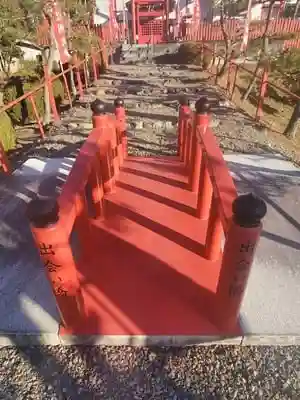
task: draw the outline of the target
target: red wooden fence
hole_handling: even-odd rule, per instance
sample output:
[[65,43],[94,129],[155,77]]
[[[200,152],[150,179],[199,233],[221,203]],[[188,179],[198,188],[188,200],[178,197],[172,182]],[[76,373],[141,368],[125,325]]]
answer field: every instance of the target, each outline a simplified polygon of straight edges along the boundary
[[[210,41],[223,40],[223,35],[219,21],[212,23],[201,22],[196,29],[191,25],[182,26],[181,37],[185,40]],[[279,19],[271,20],[268,30],[268,36],[279,35],[284,35],[290,33],[296,33],[300,32],[300,19],[283,18]],[[225,21],[225,29],[231,39],[236,41],[243,34],[244,22],[234,19]],[[262,36],[265,29],[265,21],[260,22],[251,22],[249,30],[249,38],[254,39]]]
[[[59,110],[57,108],[53,92],[53,82],[58,79],[63,78],[65,89],[70,107],[72,107],[72,99],[69,86],[66,78],[66,74],[73,70],[75,72],[77,80],[77,90],[81,99],[84,93],[83,90],[87,88],[90,84],[89,80],[92,75],[92,80],[97,80],[99,77],[99,73],[100,55],[102,51],[105,54],[104,59],[106,56],[106,50],[104,46],[99,51],[95,51],[82,61],[78,60],[77,56],[73,55],[73,64],[66,70],[55,76],[49,77],[47,66],[44,66],[45,80],[34,88],[33,90],[27,92],[15,100],[0,108],[0,113],[4,112],[27,99],[31,102],[35,116],[36,122],[42,139],[45,138],[44,128],[41,116],[39,114],[35,102],[35,96],[39,91],[44,90],[46,84],[48,87],[49,97],[53,119],[56,121],[60,120]],[[5,173],[10,173],[11,169],[2,145],[0,140],[0,168],[2,168]],[[91,73],[91,75],[87,73],[88,69]],[[87,65],[90,60],[90,67]]]

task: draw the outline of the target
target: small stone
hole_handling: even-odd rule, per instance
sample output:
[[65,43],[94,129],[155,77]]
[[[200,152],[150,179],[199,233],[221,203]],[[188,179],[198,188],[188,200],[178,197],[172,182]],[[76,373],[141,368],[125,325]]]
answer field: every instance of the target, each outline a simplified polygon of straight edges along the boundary
[[83,122],[78,125],[79,127],[80,128],[90,130],[94,127],[93,126],[92,122],[88,123],[90,122]]
[[78,124],[74,123],[69,123],[68,126],[69,129],[76,129],[78,126]]

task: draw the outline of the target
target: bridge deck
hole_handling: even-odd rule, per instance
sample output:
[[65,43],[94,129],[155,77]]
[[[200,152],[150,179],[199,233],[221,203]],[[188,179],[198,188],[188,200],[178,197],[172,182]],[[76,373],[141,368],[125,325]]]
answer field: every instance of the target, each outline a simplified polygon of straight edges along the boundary
[[[79,263],[79,267],[86,313],[85,319],[76,322],[72,332],[62,329],[60,333],[111,335],[216,335],[222,333],[203,316],[207,314],[207,303],[212,304],[220,267],[220,262],[208,262],[201,255],[205,243],[206,223],[193,216],[196,205],[196,195],[187,190],[187,178],[182,164],[174,158],[132,158],[126,160],[118,179],[116,192],[106,195],[105,202],[105,220],[94,220],[92,227],[92,236],[98,250],[91,255],[84,254]],[[231,334],[240,334],[238,328],[233,332],[221,332]]]

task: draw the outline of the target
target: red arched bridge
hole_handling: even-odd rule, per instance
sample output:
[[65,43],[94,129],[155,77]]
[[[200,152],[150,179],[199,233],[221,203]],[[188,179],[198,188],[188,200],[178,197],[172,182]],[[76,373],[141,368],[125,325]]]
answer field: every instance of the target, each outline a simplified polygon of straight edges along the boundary
[[198,99],[194,113],[190,108],[184,96],[180,102],[178,125],[178,156],[139,157],[127,155],[126,118],[123,100],[115,100],[115,116],[106,112],[106,105],[97,99],[92,104],[94,127],[81,149],[58,199],[37,199],[30,202],[27,210],[32,232],[50,281],[62,319],[61,334],[144,335],[240,335],[239,311],[261,229],[261,220],[266,212],[266,204],[252,194],[238,195],[233,181],[213,132],[209,125],[209,108],[205,98]]

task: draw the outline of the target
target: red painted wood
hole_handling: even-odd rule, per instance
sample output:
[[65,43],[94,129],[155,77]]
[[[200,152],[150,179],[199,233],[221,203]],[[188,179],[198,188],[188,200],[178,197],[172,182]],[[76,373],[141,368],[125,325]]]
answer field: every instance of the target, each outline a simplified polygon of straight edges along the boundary
[[183,165],[176,157],[160,158],[147,158],[127,157],[116,182],[117,190],[104,196],[105,219],[92,219],[91,234],[98,250],[92,254],[83,253],[78,263],[79,275],[85,310],[81,321],[74,321],[72,329],[61,328],[61,334],[142,335],[202,335],[239,334],[239,327],[221,333],[210,320],[210,306],[214,308],[218,278],[220,271],[220,262],[209,262],[202,257],[206,231],[206,223],[194,216],[197,203],[197,195],[188,190],[188,177]]

